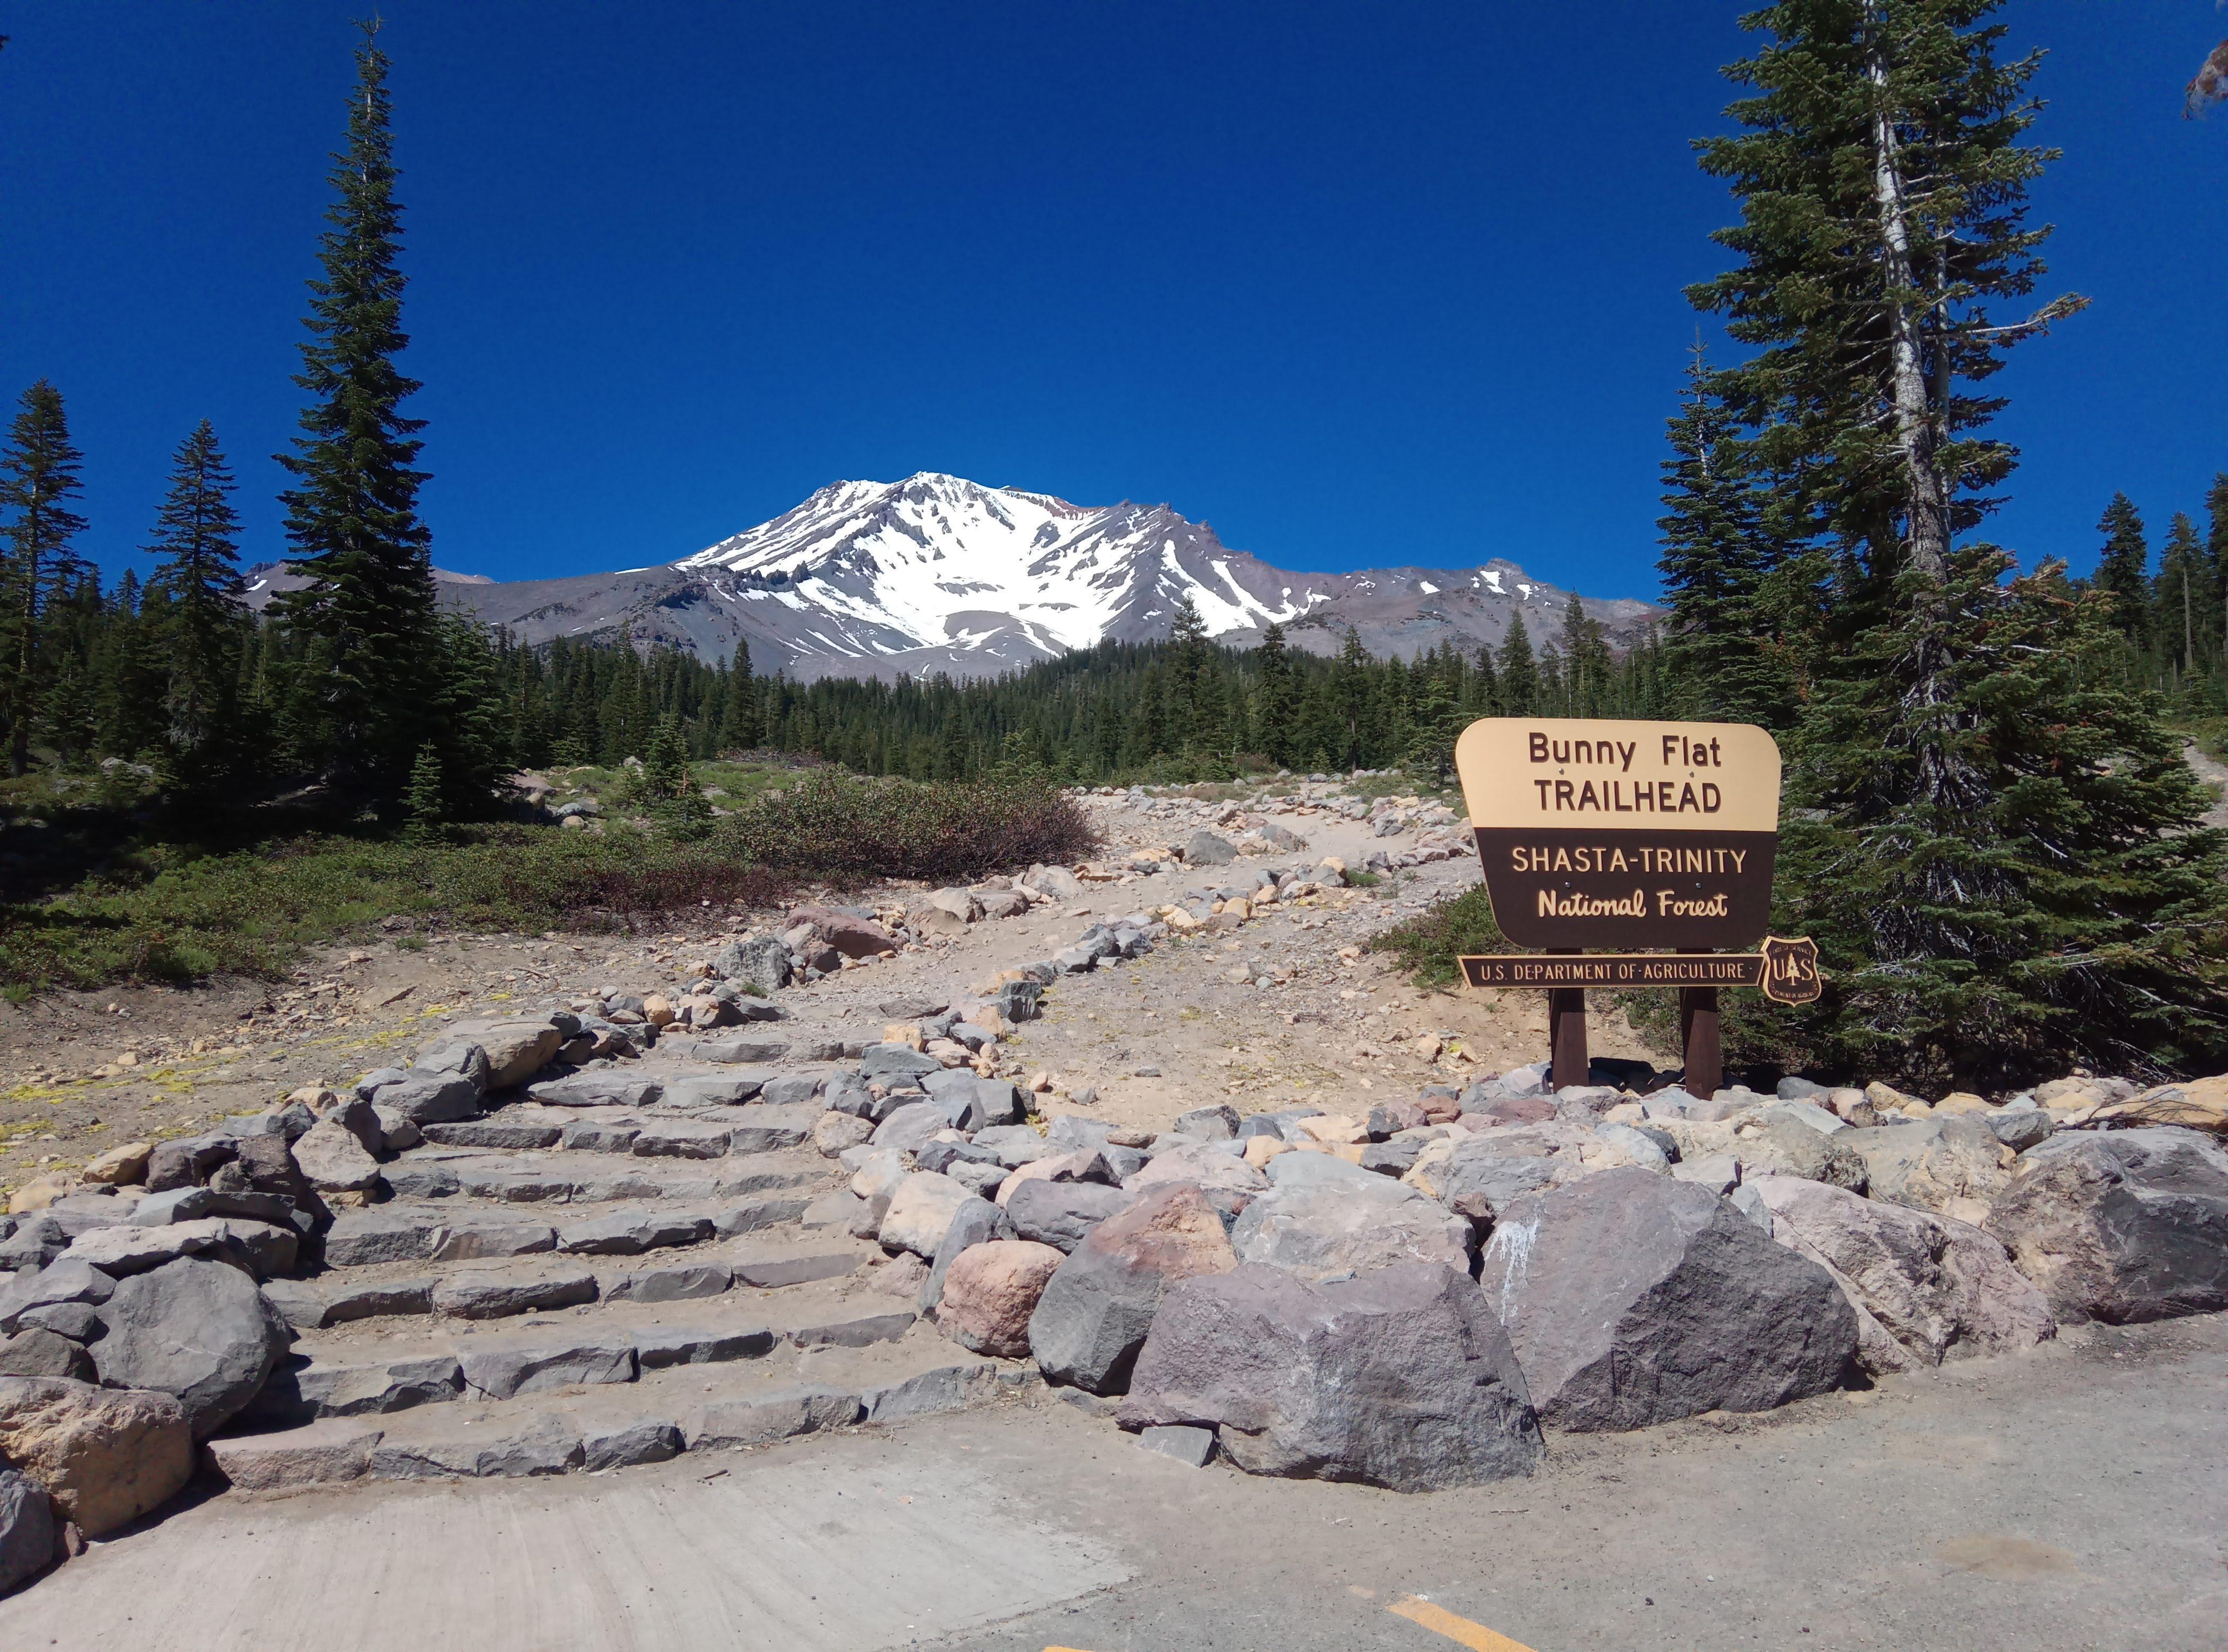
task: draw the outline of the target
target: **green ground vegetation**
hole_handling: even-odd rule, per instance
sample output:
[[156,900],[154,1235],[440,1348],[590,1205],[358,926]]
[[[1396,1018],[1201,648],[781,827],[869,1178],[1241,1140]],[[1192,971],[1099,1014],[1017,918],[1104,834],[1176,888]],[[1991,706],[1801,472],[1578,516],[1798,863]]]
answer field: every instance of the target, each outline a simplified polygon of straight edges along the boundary
[[819,771],[706,765],[691,770],[701,791],[727,791],[737,807],[699,826],[663,817],[654,803],[624,814],[627,771],[608,772],[611,809],[592,829],[501,822],[387,829],[359,820],[304,831],[298,824],[227,842],[187,842],[148,834],[140,820],[151,782],[127,772],[28,800],[48,776],[13,783],[8,902],[0,907],[0,987],[19,999],[46,988],[283,972],[307,944],[432,926],[513,932],[631,930],[668,913],[776,902],[807,882],[842,886],[888,874],[953,880],[1087,854],[1096,842],[1082,811],[1056,788],[1028,777],[924,784]]

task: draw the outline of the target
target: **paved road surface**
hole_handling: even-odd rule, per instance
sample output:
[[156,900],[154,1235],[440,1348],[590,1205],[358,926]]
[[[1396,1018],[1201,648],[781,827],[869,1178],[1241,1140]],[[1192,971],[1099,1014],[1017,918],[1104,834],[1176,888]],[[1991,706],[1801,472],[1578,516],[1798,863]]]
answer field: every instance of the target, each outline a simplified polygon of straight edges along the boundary
[[1056,1401],[607,1476],[212,1500],[96,1551],[0,1606],[0,1648],[85,1652],[864,1652],[896,1646],[991,1652],[1314,1652],[1624,1649],[1953,1649],[1957,1652],[2217,1652],[2228,1644],[2228,1315],[2133,1330],[2077,1333],[2038,1354],[1969,1363],[1757,1418],[1703,1419],[1635,1435],[1552,1440],[1549,1465],[1531,1480],[1424,1498],[1183,1468]]

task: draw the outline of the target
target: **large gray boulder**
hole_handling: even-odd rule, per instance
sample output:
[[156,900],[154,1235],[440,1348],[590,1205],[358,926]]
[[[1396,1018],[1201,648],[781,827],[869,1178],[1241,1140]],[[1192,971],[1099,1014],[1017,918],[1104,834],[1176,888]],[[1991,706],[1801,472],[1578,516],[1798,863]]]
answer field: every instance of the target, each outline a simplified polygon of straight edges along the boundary
[[1866,1156],[1843,1144],[1842,1139],[1856,1133],[1845,1128],[1829,1136],[1793,1115],[1790,1108],[1778,1108],[1759,1121],[1757,1135],[1737,1137],[1730,1150],[1741,1162],[1745,1179],[1780,1176],[1806,1179],[1861,1194],[1866,1190],[1869,1172]]
[[[460,1122],[480,1117],[479,1097],[482,1086],[465,1073],[415,1070],[401,1080],[380,1086],[374,1098],[378,1106],[388,1109],[418,1124]],[[483,1075],[486,1070],[485,1056],[475,1045],[455,1047],[480,1058],[477,1066]]]
[[71,1242],[58,1220],[45,1213],[30,1213],[16,1220],[12,1231],[0,1239],[0,1270],[7,1270],[18,1276],[43,1269],[58,1258]]
[[21,1315],[50,1305],[67,1303],[99,1304],[107,1301],[114,1290],[116,1279],[79,1258],[62,1258],[40,1269],[16,1272],[4,1290],[0,1290],[0,1331],[12,1332],[17,1329]]
[[1344,1281],[1310,1284],[1284,1271],[1255,1265],[1182,1282],[1168,1292],[1140,1355],[1120,1417],[1124,1426],[1204,1425],[1217,1428],[1222,1449],[1251,1473],[1360,1482],[1404,1492],[1439,1489],[1530,1473],[1542,1453],[1541,1436],[1514,1350],[1477,1285],[1463,1272],[1435,1264],[1402,1263]]
[[908,1103],[892,1111],[876,1128],[871,1140],[875,1148],[893,1148],[902,1151],[916,1150],[940,1131],[951,1128],[944,1104],[932,1100]]
[[1826,1270],[1777,1244],[1726,1201],[1704,1188],[1634,1168],[1618,1168],[1508,1204],[1482,1260],[1481,1285],[1514,1343],[1542,1421],[1572,1431],[1631,1429],[1714,1410],[1762,1411],[1835,1387],[1857,1346],[1856,1315]]
[[299,1236],[293,1227],[242,1219],[205,1217],[197,1220],[144,1226],[135,1225],[93,1231],[74,1241],[64,1259],[80,1259],[113,1278],[144,1273],[184,1256],[207,1256],[241,1268],[259,1279],[291,1270],[296,1261]]
[[470,1037],[481,1049],[488,1065],[486,1088],[502,1090],[523,1083],[554,1059],[564,1037],[554,1023],[522,1020],[492,1023],[473,1030]]
[[1030,1318],[1028,1342],[1046,1378],[1102,1394],[1126,1389],[1130,1369],[1168,1290],[1182,1279],[1232,1271],[1238,1264],[1220,1218],[1202,1189],[1188,1182],[1155,1187],[1130,1207],[1100,1222],[1052,1276]]
[[1234,1108],[1226,1104],[1214,1104],[1182,1113],[1176,1119],[1175,1128],[1177,1132],[1209,1141],[1233,1139],[1241,1122]]
[[1510,1201],[1548,1186],[1555,1176],[1556,1162],[1553,1157],[1463,1150],[1469,1145],[1463,1142],[1438,1170],[1435,1178],[1438,1201],[1449,1210],[1479,1225],[1481,1232],[1489,1229]]
[[239,1139],[227,1134],[177,1139],[156,1143],[150,1153],[144,1184],[147,1193],[157,1193],[180,1187],[204,1184],[217,1168],[238,1156]]
[[526,1089],[530,1100],[547,1107],[648,1107],[658,1102],[665,1094],[664,1086],[656,1079],[622,1071],[594,1070],[570,1074],[563,1078],[532,1083]]
[[1008,1197],[1005,1208],[1017,1236],[1051,1246],[1069,1254],[1102,1222],[1134,1205],[1140,1195],[1117,1188],[1090,1181],[1042,1179],[1025,1180]]
[[749,983],[767,995],[788,986],[790,979],[789,947],[779,937],[766,936],[753,939],[731,942],[713,958],[714,970],[727,979]]
[[1060,1156],[1062,1151],[1028,1125],[992,1126],[974,1135],[973,1145],[992,1151],[1000,1164],[1009,1170],[1044,1158]]
[[100,1313],[109,1330],[91,1349],[103,1386],[170,1393],[182,1405],[195,1438],[204,1438],[248,1404],[285,1354],[293,1335],[285,1319],[246,1273],[221,1263],[189,1256],[120,1282]]
[[2103,1132],[2060,1132],[2024,1154],[1985,1218],[1986,1230],[2003,1243],[2019,1270],[2039,1286],[2061,1320],[2132,1323],[2228,1308],[2228,1150],[2198,1131],[2179,1128],[2153,1128]]
[[922,1083],[932,1098],[944,1106],[946,1121],[951,1127],[970,1132],[987,1128],[1012,1125],[1024,1115],[1019,1089],[1010,1079],[980,1077],[964,1068],[925,1076]]
[[1847,1129],[1831,1138],[1836,1146],[1860,1153],[1866,1163],[1868,1194],[1873,1199],[1947,1215],[1977,1225],[1985,1218],[1988,1205],[2010,1181],[2010,1169],[2017,1156],[1979,1116],[1956,1115],[1901,1124]]
[[[1471,1224],[1418,1190],[1366,1171],[1360,1180],[1279,1184],[1249,1204],[1231,1231],[1231,1242],[1240,1263],[1275,1266],[1313,1282],[1412,1262],[1436,1263],[1467,1274],[1474,1232]],[[1330,1163],[1345,1163],[1327,1156],[1312,1156]]]
[[1204,829],[1200,829],[1183,844],[1183,857],[1187,865],[1196,867],[1228,864],[1237,859],[1238,850],[1230,842]]
[[941,1173],[917,1172],[905,1177],[893,1188],[878,1236],[886,1250],[907,1250],[932,1264],[962,1207],[980,1201],[964,1184]]
[[11,1336],[0,1339],[0,1376],[66,1378],[84,1381],[94,1380],[97,1373],[83,1345],[48,1329],[27,1326]]
[[940,1062],[934,1057],[927,1055],[905,1043],[887,1041],[866,1045],[861,1056],[861,1076],[870,1083],[878,1082],[889,1085],[915,1084],[930,1075],[944,1071]]
[[1265,1168],[1266,1179],[1273,1188],[1283,1188],[1336,1185],[1353,1187],[1373,1186],[1384,1180],[1380,1175],[1361,1165],[1328,1153],[1318,1151],[1299,1151],[1280,1155],[1270,1160]]
[[44,1571],[54,1559],[56,1534],[50,1498],[45,1489],[26,1476],[12,1469],[0,1468],[0,1594]]
[[[470,1082],[477,1091],[487,1088],[492,1072],[488,1053],[479,1045],[468,1039],[444,1038],[419,1050],[412,1061],[413,1072],[461,1078]],[[381,1098],[373,1096],[367,1098],[377,1100]]]
[[1124,1179],[1124,1185],[1135,1190],[1179,1182],[1249,1196],[1266,1191],[1271,1184],[1267,1176],[1240,1156],[1225,1150],[1225,1143],[1194,1143],[1161,1149],[1141,1169]]
[[1079,900],[1084,893],[1084,886],[1072,872],[1062,866],[1032,866],[1024,880],[1028,887],[1056,900]]
[[[302,1175],[320,1193],[365,1192],[381,1185],[380,1163],[359,1137],[335,1117],[321,1120],[291,1146],[291,1155]],[[358,1104],[367,1115],[372,1113],[371,1104]]]
[[2000,1243],[1983,1231],[1951,1219],[1863,1198],[1841,1188],[1790,1175],[1766,1175],[1746,1183],[1773,1215],[1775,1239],[1828,1269],[1859,1316],[1859,1362],[1871,1374],[1939,1364],[1948,1358],[2022,1350],[2056,1335],[2056,1322],[2040,1290],[2019,1273]]
[[1112,1122],[1070,1112],[1052,1117],[1041,1141],[1049,1152],[1065,1154],[1104,1146],[1115,1128]]

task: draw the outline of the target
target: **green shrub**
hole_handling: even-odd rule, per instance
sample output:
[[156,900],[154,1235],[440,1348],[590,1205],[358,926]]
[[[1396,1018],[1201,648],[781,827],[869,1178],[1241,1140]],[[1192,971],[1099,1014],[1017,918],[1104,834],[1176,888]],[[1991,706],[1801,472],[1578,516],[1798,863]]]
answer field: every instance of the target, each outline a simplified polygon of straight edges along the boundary
[[509,825],[458,829],[452,842],[365,841],[321,836],[209,856],[171,846],[146,853],[147,869],[131,881],[93,877],[56,899],[0,907],[0,983],[29,988],[87,987],[125,979],[195,980],[216,973],[275,974],[288,966],[302,945],[364,931],[389,915],[435,919],[465,929],[624,929],[637,917],[713,904],[776,902],[788,891],[790,878],[743,864],[715,848],[618,829],[595,833]]
[[0,986],[22,996],[48,988],[93,988],[111,981],[197,981],[216,974],[279,974],[311,943],[364,932],[392,915],[476,930],[621,930],[665,912],[780,903],[802,880],[958,879],[1035,861],[1070,861],[1096,847],[1096,835],[1075,803],[1043,779],[938,784],[859,778],[825,768],[750,802],[707,830],[704,799],[684,772],[678,797],[653,808],[653,832],[614,824],[599,832],[514,824],[449,828],[439,836],[368,839],[317,834],[209,855],[189,845],[118,845],[50,899],[23,899],[0,908]]
[[1392,953],[1418,987],[1450,985],[1460,978],[1456,960],[1459,956],[1504,952],[1510,947],[1495,922],[1486,888],[1482,883],[1461,894],[1443,899],[1409,920],[1372,937],[1367,944],[1371,951]]
[[763,793],[721,821],[711,841],[737,859],[770,870],[835,879],[881,876],[939,880],[967,879],[998,868],[1076,859],[1098,846],[1098,836],[1075,801],[1040,778],[988,778],[970,783],[861,778],[832,769],[807,772],[788,788]]
[[955,880],[1040,861],[1071,860],[1095,847],[1098,839],[1079,806],[1042,779],[919,784],[820,771],[749,803],[708,833],[682,798],[651,833],[615,825],[596,833],[520,824],[447,828],[445,836],[400,839],[311,836],[215,854],[170,843],[118,854],[61,894],[0,906],[0,986],[19,996],[53,987],[91,988],[118,980],[192,981],[222,973],[274,975],[291,966],[302,946],[368,931],[394,915],[483,931],[622,930],[649,916],[712,906],[779,904],[801,880],[854,881],[877,876]]

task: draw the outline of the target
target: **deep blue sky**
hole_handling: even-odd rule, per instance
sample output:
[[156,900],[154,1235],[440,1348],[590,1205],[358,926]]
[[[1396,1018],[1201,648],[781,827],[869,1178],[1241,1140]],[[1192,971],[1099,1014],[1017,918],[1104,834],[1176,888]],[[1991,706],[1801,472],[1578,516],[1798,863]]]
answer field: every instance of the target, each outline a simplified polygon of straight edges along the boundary
[[[1719,121],[1738,0],[1532,6],[1168,0],[826,0],[775,4],[388,0],[413,332],[439,563],[515,579],[665,561],[774,515],[830,480],[941,470],[1097,503],[1166,501],[1272,562],[1303,569],[1515,558],[1540,575],[1601,594],[1651,593],[1661,436],[1693,322],[1679,289],[1721,264],[1706,234],[1731,215],[1687,147]],[[362,0],[88,1],[10,8],[0,90],[0,394],[46,375],[63,388],[87,466],[92,552],[118,572],[146,532],[174,445],[207,415],[240,471],[251,560],[281,554],[274,464],[300,401],[288,377]],[[2015,37],[2051,47],[2041,138],[2067,152],[2038,191],[2041,214],[2058,224],[2052,280],[2097,302],[1998,381],[2016,398],[2005,429],[2026,456],[1996,535],[2024,554],[2093,558],[2093,524],[2114,488],[2130,492],[2159,532],[2228,462],[2228,117],[2184,123],[2180,88],[2228,22],[2203,0],[2014,0]]]

